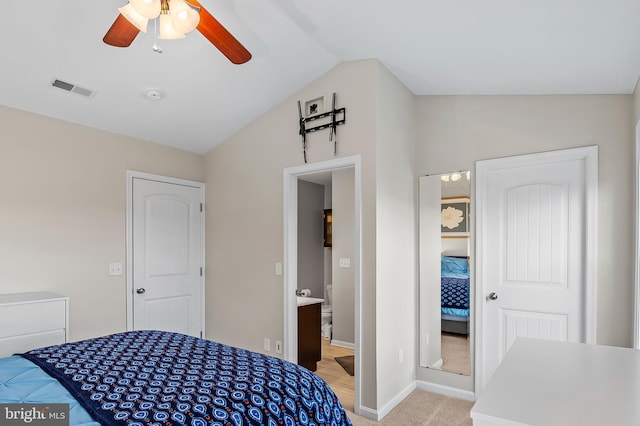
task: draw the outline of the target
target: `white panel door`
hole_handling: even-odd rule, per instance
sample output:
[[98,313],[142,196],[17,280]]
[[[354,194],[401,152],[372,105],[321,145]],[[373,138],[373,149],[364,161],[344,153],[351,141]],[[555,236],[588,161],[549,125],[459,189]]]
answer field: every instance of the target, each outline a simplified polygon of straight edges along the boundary
[[482,255],[480,299],[482,315],[481,350],[482,388],[484,387],[517,337],[525,337],[576,342],[586,342],[587,288],[586,284],[587,204],[586,162],[584,158],[534,161],[508,166],[503,158],[493,168],[489,160],[481,172],[482,211],[479,215],[478,238]]
[[202,302],[202,249],[203,245],[201,210],[202,188],[138,178],[134,178],[132,187],[133,209],[132,217],[133,239],[133,329],[152,329],[172,331],[200,337],[203,323]]

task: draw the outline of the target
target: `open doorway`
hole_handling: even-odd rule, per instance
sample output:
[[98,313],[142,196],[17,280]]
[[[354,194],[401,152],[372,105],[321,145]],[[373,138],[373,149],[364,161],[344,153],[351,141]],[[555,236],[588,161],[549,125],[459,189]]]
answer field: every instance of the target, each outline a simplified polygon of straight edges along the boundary
[[[353,218],[352,231],[348,238],[352,246],[349,263],[349,271],[352,275],[349,290],[350,294],[340,298],[343,302],[348,301],[353,309],[351,312],[352,322],[346,326],[351,328],[352,336],[353,348],[344,348],[345,345],[327,345],[331,339],[323,339],[323,349],[331,358],[341,355],[331,349],[348,350],[354,355],[353,382],[353,401],[345,401],[345,405],[352,406],[355,413],[360,412],[360,344],[361,242],[361,183],[360,156],[355,156],[284,169],[284,195],[285,199],[284,212],[284,261],[285,265],[284,284],[284,358],[292,362],[298,362],[297,305],[296,291],[298,287],[298,225],[299,181],[312,181],[323,176],[338,174],[348,170],[352,177],[352,186]],[[336,310],[336,297],[333,301],[334,320],[339,320],[344,327],[345,322],[339,319],[339,314]],[[333,263],[338,263],[337,254],[332,254]],[[333,329],[333,337],[338,337]],[[319,364],[323,369],[322,360]]]

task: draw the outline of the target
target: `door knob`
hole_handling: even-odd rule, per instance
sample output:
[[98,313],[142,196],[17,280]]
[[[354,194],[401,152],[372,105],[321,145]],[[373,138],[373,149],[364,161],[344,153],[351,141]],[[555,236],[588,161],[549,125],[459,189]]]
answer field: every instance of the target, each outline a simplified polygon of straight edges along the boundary
[[498,295],[494,292],[491,292],[487,297],[488,300],[494,300],[498,299]]
[[144,294],[146,290],[143,288],[138,288],[136,291],[137,294]]

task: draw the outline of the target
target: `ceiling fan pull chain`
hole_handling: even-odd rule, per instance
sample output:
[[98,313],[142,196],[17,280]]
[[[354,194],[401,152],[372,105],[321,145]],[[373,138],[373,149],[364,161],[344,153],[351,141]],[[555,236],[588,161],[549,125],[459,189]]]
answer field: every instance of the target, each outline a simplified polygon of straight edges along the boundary
[[158,19],[154,19],[154,35],[155,39],[154,43],[152,47],[153,51],[157,53],[161,53],[163,52],[162,48],[158,45]]

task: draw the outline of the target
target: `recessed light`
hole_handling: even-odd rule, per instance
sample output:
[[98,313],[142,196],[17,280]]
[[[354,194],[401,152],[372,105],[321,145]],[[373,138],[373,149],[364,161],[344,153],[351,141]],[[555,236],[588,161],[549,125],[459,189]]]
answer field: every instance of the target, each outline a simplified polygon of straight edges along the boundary
[[163,94],[159,89],[149,88],[151,89],[148,89],[144,92],[146,97],[151,100],[158,101],[162,99],[164,95]]

